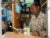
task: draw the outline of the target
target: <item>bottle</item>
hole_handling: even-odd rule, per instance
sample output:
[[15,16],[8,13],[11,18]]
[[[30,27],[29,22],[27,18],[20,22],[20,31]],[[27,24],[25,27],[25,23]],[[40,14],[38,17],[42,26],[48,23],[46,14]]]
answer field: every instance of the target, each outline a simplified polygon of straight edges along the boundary
[[24,31],[24,35],[27,35],[27,30],[26,23],[24,23],[23,27]]
[[30,35],[30,25],[28,25],[27,28],[27,35]]

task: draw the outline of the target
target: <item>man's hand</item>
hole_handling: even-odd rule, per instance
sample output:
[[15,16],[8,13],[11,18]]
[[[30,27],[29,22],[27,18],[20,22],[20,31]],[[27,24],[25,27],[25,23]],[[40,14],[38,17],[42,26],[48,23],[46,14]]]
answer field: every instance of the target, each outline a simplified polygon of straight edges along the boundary
[[35,31],[31,33],[33,34],[31,35],[36,36],[40,36],[40,33],[37,31]]
[[21,33],[22,33],[22,31],[19,27],[18,32]]

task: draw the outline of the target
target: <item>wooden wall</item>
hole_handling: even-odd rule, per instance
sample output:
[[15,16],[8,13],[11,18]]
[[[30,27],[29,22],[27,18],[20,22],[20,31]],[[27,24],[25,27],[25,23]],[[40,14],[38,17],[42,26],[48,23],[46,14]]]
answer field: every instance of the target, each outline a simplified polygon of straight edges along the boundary
[[16,13],[15,8],[15,3],[13,2],[14,0],[12,2],[12,10],[13,22],[13,26],[17,28],[18,28],[20,24],[19,25],[20,18],[18,13]]

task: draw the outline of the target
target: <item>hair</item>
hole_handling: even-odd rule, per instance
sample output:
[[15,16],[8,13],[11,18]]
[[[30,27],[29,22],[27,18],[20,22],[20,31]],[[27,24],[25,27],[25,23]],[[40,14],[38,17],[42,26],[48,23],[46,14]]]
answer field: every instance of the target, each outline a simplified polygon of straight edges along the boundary
[[36,2],[31,5],[31,6],[35,5],[36,7],[40,6],[38,7],[41,8],[41,5],[38,3]]
[[26,5],[28,4],[24,4],[24,7],[28,6]]
[[4,7],[8,8],[7,9],[9,8],[7,7],[11,7],[12,9],[12,3],[10,3]]
[[6,5],[6,7],[11,6],[12,6],[12,3],[8,3],[10,4]]

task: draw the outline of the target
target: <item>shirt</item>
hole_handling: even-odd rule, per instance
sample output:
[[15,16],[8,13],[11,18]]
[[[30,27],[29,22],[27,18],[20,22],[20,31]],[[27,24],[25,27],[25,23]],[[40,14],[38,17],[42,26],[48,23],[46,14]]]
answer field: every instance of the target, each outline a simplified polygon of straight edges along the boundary
[[12,10],[8,10],[7,8],[7,17],[12,23]]
[[6,7],[2,7],[3,9],[2,10],[3,16],[6,16],[7,14],[7,8]]
[[35,15],[32,15],[31,22],[30,23],[32,32],[33,31],[38,31],[39,32],[41,36],[43,36],[47,35],[47,17],[45,15],[45,13],[44,15],[41,11],[36,19]]
[[20,7],[16,2],[15,6],[17,14],[18,13],[20,13],[22,8],[21,9],[21,5]]

